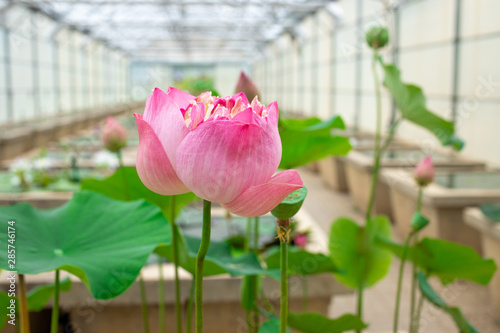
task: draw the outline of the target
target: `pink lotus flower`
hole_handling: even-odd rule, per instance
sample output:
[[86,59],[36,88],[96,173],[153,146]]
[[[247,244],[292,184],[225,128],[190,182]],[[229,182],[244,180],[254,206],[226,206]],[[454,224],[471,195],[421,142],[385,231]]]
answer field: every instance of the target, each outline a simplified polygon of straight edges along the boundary
[[415,167],[414,172],[414,177],[417,183],[421,186],[425,186],[432,182],[434,179],[435,175],[435,171],[434,166],[432,160],[430,156],[427,156]]
[[253,100],[256,96],[258,99],[259,91],[257,87],[253,81],[242,71],[236,86],[235,91],[236,94],[241,92],[245,94],[248,99],[252,99]]
[[108,115],[106,122],[103,127],[101,136],[103,143],[104,147],[108,150],[113,152],[117,152],[123,148],[127,145],[127,133],[125,128],[120,124],[112,117]]
[[293,191],[304,186],[297,170],[287,170],[273,176],[281,160],[281,143],[278,131],[278,109],[276,101],[265,108],[255,97],[251,104],[243,93],[221,98],[213,97],[209,91],[195,97],[172,87],[166,93],[156,88],[146,103],[144,115],[135,114],[139,133],[139,147],[137,157],[137,169],[142,182],[152,191],[165,195],[181,194],[191,191],[203,199],[221,204],[230,211],[238,215],[250,217],[263,215],[275,207]]

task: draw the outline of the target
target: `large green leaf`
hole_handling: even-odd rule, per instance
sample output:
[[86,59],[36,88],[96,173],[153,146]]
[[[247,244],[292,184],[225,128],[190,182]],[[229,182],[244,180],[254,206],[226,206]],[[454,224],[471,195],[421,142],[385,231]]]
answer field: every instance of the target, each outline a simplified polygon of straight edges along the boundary
[[[494,261],[490,259],[484,259],[471,247],[439,239],[424,238],[409,249],[407,260],[413,261],[429,275],[435,275],[445,284],[450,283],[457,279],[464,279],[485,285],[489,283],[496,270],[496,266]],[[377,243],[382,246],[390,250],[395,254],[400,257],[402,252],[403,246],[392,241],[384,237],[379,237]]]
[[[312,253],[301,249],[297,247],[291,246],[288,252],[288,267],[291,274],[308,275],[323,273],[336,273],[340,272],[338,268],[333,261],[332,258],[321,253]],[[266,254],[266,264],[269,269],[280,269],[280,246],[274,246]]]
[[[130,202],[117,201],[100,194],[88,191],[74,193],[73,198],[61,207],[47,210],[38,210],[25,203],[12,206],[0,207],[0,221],[15,221],[17,263],[15,268],[19,274],[34,274],[61,269],[77,276],[88,286],[93,296],[99,299],[108,299],[117,296],[126,290],[135,280],[153,250],[160,244],[170,244],[171,234],[169,224],[157,207],[142,200]],[[0,229],[0,247],[7,248],[7,227]],[[0,269],[10,269],[7,256],[0,256]]]
[[356,288],[361,280],[365,287],[372,286],[386,275],[390,267],[392,255],[390,251],[380,247],[375,244],[376,237],[382,236],[391,239],[391,228],[389,220],[384,216],[376,216],[368,221],[366,227],[361,227],[355,222],[347,218],[339,218],[332,224],[330,233],[329,242],[330,255],[334,263],[344,272],[341,274],[336,274],[337,279],[349,287]]
[[[267,321],[263,323],[259,329],[258,333],[279,333],[280,331],[280,321],[279,317],[277,320],[276,318]],[[287,326],[287,333],[291,333],[289,328]]]
[[324,158],[330,155],[346,155],[352,147],[346,137],[330,135],[333,128],[345,128],[343,121],[339,116],[333,116],[330,120],[322,122],[319,118],[297,119],[280,119],[279,126],[279,130],[282,146],[282,158],[279,167],[285,169],[293,168],[299,166]]
[[[28,307],[29,311],[41,311],[54,295],[55,287],[55,283],[50,284],[38,286],[28,292],[27,296],[28,300]],[[59,289],[61,291],[69,291],[71,288],[71,281],[69,278],[65,278],[60,282]]]
[[301,314],[289,313],[288,321],[288,325],[292,328],[304,333],[338,333],[363,329],[368,326],[362,322],[358,316],[347,314],[335,319],[331,319],[318,313],[303,313]]
[[406,84],[400,80],[400,70],[395,65],[389,64],[384,64],[380,57],[380,62],[384,71],[384,85],[390,92],[403,118],[411,122],[428,130],[436,136],[443,145],[451,145],[457,150],[461,150],[465,143],[454,135],[454,127],[453,123],[444,119],[427,109],[426,104],[426,99],[421,88],[414,85]]
[[[171,200],[172,196],[167,196],[161,195],[150,190],[143,184],[139,177],[135,167],[125,167],[117,170],[114,174],[107,178],[102,180],[94,179],[89,179],[82,181],[81,186],[82,190],[88,190],[100,193],[116,200],[125,201],[143,199],[150,203],[159,207],[167,218],[170,218]],[[175,196],[175,216],[178,215],[184,206],[198,199],[192,192]]]
[[455,322],[459,329],[459,333],[480,333],[466,320],[461,311],[458,307],[452,307],[448,306],[445,302],[433,289],[428,282],[426,277],[423,272],[419,272],[418,277],[419,287],[424,297],[437,307],[443,310],[449,314]]
[[[252,253],[246,253],[236,257],[232,255],[230,247],[227,242],[220,242],[212,241],[205,259],[204,266],[204,276],[210,276],[228,273],[233,276],[256,275],[266,275],[274,278],[278,280],[280,276],[279,270],[263,269],[257,257]],[[201,240],[198,238],[183,234],[179,227],[176,228],[178,242],[179,254],[179,265],[190,273],[194,275],[196,264],[196,258],[199,248]],[[173,249],[171,244],[165,244],[158,247],[155,252],[173,262]]]

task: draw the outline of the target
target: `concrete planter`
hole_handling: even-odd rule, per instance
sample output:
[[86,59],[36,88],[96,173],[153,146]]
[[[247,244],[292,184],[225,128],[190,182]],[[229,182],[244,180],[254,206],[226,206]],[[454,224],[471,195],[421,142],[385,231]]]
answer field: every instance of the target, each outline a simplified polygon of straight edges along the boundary
[[[482,238],[482,247],[484,256],[493,259],[497,264],[500,263],[500,223],[496,223],[491,221],[486,217],[483,214],[478,208],[467,208],[464,212],[464,219],[466,224],[479,232]],[[489,286],[492,295],[494,299],[498,315],[500,315],[500,272],[497,270]]]
[[143,108],[144,102],[135,102],[118,106],[88,110],[84,110],[77,113],[62,115],[54,120],[53,122],[34,120],[28,123],[17,124],[10,128],[1,131],[0,138],[0,160],[11,159],[23,153],[35,148],[47,145],[50,142],[73,133],[78,130],[84,129],[97,124],[103,120],[109,115],[117,116],[127,114],[131,114],[139,108]]
[[[373,170],[373,151],[351,151],[345,159],[345,164],[348,187],[351,198],[355,206],[364,213],[368,203],[371,184],[371,178]],[[415,166],[425,155],[421,150],[407,150],[391,149],[386,152],[386,157],[382,158],[381,163],[381,169],[396,169],[400,171],[412,171]],[[435,153],[432,154],[436,168],[441,169],[466,170],[481,170],[485,168],[485,163],[461,158],[450,155]],[[374,213],[388,215],[392,220],[393,216],[393,211],[389,197],[389,189],[386,183],[380,178],[377,186],[374,205]]]
[[37,208],[43,209],[54,208],[62,205],[72,198],[73,194],[72,192],[60,192],[38,191],[32,191],[34,192],[10,193],[0,193],[0,206],[12,205],[17,203],[26,202],[32,205]]
[[323,180],[327,185],[340,192],[344,192],[348,191],[348,186],[346,178],[345,166],[344,157],[334,156],[329,156],[317,162],[318,170]]
[[[489,177],[488,175],[500,176],[500,172],[442,172],[437,174],[436,182],[425,188],[423,193],[422,214],[430,219],[431,223],[421,233],[426,236],[440,238],[470,246],[482,254],[481,236],[480,232],[466,224],[463,218],[464,208],[472,206],[477,206],[489,202],[500,201],[500,187],[495,188],[495,184],[490,184],[492,188],[480,188],[470,184],[466,187],[460,186],[467,175],[475,175],[479,177]],[[390,198],[393,209],[394,222],[401,235],[407,235],[410,231],[410,221],[415,211],[418,193],[418,188],[410,173],[399,172],[398,170],[384,170],[382,176],[390,191]],[[455,176],[455,184],[451,186],[446,185],[446,178]]]
[[[69,313],[70,324],[75,332],[107,332],[136,333],[142,331],[142,321],[139,286],[136,282],[123,294],[116,298],[106,301],[93,300],[86,287],[77,279],[72,276],[73,284],[70,291],[61,293],[60,304],[63,313]],[[240,290],[241,278],[224,275],[206,278],[204,282],[204,332],[209,333],[232,332],[247,332],[246,316],[240,305]],[[322,274],[308,277],[308,311],[318,312],[326,315],[333,296],[352,292],[335,280],[331,274]],[[145,281],[151,331],[158,332],[158,266],[145,266],[141,273]],[[174,273],[172,264],[164,264],[163,271],[165,281],[166,317],[168,332],[174,332]],[[310,229],[313,243],[311,252],[327,249],[325,233],[320,229],[307,213],[301,212],[297,217],[302,227]],[[290,311],[300,312],[302,305],[302,279],[293,275],[290,279]],[[280,282],[264,277],[262,286],[271,303],[279,313]],[[38,285],[53,282],[54,276],[53,272],[26,277],[29,290]],[[186,304],[191,286],[191,275],[181,269],[180,274],[180,283],[182,302]],[[5,289],[8,283],[3,274],[0,278],[0,288]],[[37,329],[32,317],[32,333],[45,333],[44,329]],[[67,276],[63,271],[60,275]],[[51,303],[46,308],[50,310]],[[46,315],[50,317],[50,311]]]

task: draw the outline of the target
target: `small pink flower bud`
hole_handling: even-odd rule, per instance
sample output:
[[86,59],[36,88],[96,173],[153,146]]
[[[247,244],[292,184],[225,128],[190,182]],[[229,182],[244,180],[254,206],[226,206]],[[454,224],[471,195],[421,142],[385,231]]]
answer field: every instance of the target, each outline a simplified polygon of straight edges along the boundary
[[434,179],[435,175],[435,171],[434,166],[432,160],[430,156],[427,156],[415,167],[414,172],[414,177],[417,183],[421,186],[425,186],[432,182]]
[[294,243],[295,246],[299,247],[304,250],[306,248],[307,242],[307,234],[299,234],[293,239]]
[[127,145],[127,134],[126,129],[113,118],[114,117],[109,116],[106,121],[102,129],[102,139],[104,147],[108,150],[112,152],[118,152]]
[[235,89],[235,94],[242,92],[246,95],[249,101],[251,101],[256,97],[258,97],[259,93],[259,91],[257,87],[253,81],[243,72],[241,72],[238,82]]

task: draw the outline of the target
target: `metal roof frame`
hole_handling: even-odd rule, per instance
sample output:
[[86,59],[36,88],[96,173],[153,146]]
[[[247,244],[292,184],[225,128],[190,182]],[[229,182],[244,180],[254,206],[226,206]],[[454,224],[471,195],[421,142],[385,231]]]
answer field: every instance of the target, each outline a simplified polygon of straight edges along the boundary
[[58,0],[54,1],[44,0],[10,0],[8,4],[22,4],[45,13],[63,24],[87,34],[93,38],[102,41],[112,48],[121,50],[133,60],[166,60],[177,62],[193,58],[200,59],[200,54],[205,56],[207,63],[230,61],[250,61],[257,55],[264,51],[265,45],[288,31],[293,31],[294,27],[306,16],[336,1],[334,0],[151,0]]

